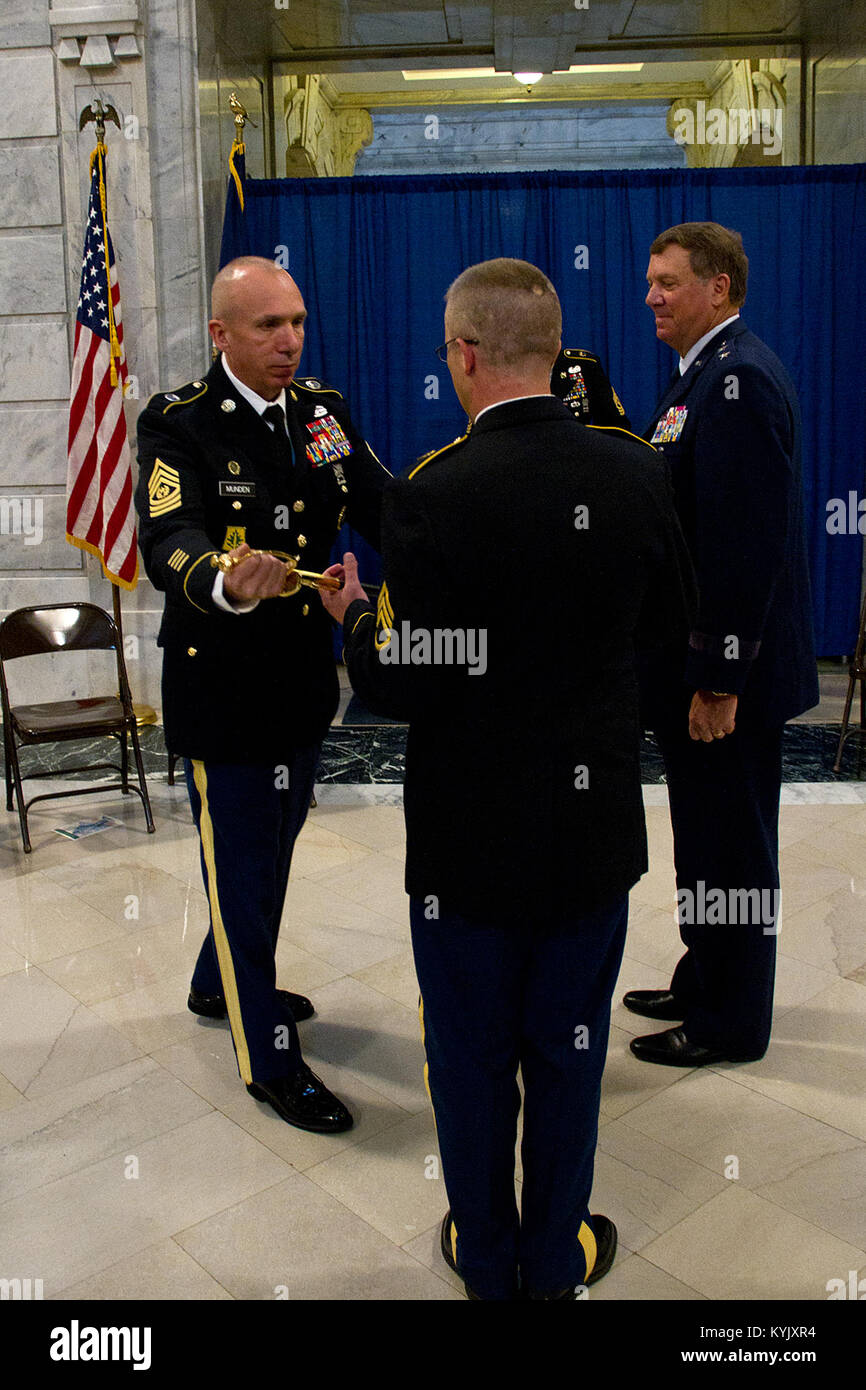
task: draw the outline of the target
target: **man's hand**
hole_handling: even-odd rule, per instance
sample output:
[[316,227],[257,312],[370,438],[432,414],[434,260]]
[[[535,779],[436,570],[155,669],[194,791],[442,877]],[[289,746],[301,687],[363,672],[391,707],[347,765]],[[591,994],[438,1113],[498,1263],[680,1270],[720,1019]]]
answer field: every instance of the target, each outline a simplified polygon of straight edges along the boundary
[[324,571],[325,575],[343,580],[343,587],[340,591],[320,590],[323,606],[333,619],[342,625],[347,608],[356,599],[367,601],[368,596],[361,585],[358,576],[357,560],[353,553],[345,552],[343,564],[334,564]]
[[734,731],[738,697],[734,695],[716,695],[706,690],[699,690],[694,693],[689,712],[689,733],[692,740],[697,741],[712,742]]
[[[286,564],[275,555],[254,555],[225,573],[223,583],[223,594],[232,602],[248,602],[255,599],[267,599],[279,595],[286,582]],[[245,542],[228,553],[231,559],[241,559],[250,553],[250,546]]]

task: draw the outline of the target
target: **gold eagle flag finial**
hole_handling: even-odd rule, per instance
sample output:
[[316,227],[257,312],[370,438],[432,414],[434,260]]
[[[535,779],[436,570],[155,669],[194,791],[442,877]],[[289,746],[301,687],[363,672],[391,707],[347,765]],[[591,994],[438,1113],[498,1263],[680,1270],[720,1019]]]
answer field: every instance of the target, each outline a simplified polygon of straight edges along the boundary
[[79,130],[83,130],[87,123],[95,122],[97,140],[98,144],[104,144],[105,126],[106,120],[112,121],[120,130],[121,122],[115,107],[110,103],[104,103],[97,97],[92,103],[84,107],[80,114],[79,121]]
[[236,140],[241,144],[243,140],[243,130],[247,120],[255,128],[257,128],[256,124],[249,116],[244,106],[238,97],[236,92],[232,91],[229,97],[229,105],[234,115],[234,119],[236,128]]

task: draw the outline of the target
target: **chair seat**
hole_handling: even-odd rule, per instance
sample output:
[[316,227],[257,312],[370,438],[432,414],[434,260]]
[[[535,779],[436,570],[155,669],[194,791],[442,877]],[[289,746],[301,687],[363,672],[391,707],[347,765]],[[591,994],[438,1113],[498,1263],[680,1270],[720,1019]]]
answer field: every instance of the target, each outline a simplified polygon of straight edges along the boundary
[[38,740],[49,737],[58,739],[90,736],[100,729],[107,731],[123,726],[123,708],[120,700],[114,696],[59,701],[47,703],[15,706],[11,711],[16,732],[22,740]]

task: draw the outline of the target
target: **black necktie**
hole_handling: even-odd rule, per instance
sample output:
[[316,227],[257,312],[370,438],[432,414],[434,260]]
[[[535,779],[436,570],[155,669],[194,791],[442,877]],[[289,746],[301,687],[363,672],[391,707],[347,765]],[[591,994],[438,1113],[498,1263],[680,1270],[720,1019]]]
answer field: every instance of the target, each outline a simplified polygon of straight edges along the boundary
[[287,429],[287,424],[282,407],[276,404],[272,404],[266,408],[261,417],[272,425],[275,436],[282,441],[282,446],[286,453],[287,459],[291,466],[294,466],[295,458],[292,442]]

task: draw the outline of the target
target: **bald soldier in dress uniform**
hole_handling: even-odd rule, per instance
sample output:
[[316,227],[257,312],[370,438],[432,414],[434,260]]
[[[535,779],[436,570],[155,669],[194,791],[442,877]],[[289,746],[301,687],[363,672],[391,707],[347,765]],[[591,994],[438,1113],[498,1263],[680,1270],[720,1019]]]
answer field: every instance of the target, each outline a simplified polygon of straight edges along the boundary
[[623,406],[604,369],[598,356],[583,348],[564,348],[560,352],[553,366],[550,384],[551,392],[569,406],[579,423],[604,427],[618,427],[631,432],[632,428]]
[[[204,378],[152,398],[138,421],[140,539],[147,574],[167,598],[158,642],[163,649],[163,711],[167,747],[185,758],[191,805],[201,841],[202,869],[212,924],[194,970],[188,1004],[197,1015],[228,1017],[241,1077],[254,1097],[269,1102],[284,1120],[307,1130],[335,1133],[352,1125],[350,1112],[303,1063],[295,1024],[314,1012],[309,999],[276,989],[274,956],[294,843],[309,807],[321,742],[338,707],[338,683],[332,651],[332,628],[316,591],[306,588],[283,598],[287,564],[276,556],[249,552],[277,550],[295,558],[302,570],[322,571],[344,517],[378,549],[380,500],[389,475],[354,427],[340,392],[316,379],[297,377],[307,315],[300,292],[287,273],[266,260],[246,256],[223,267],[214,283],[210,333],[221,355]],[[215,567],[223,555],[239,562],[226,573]]]

